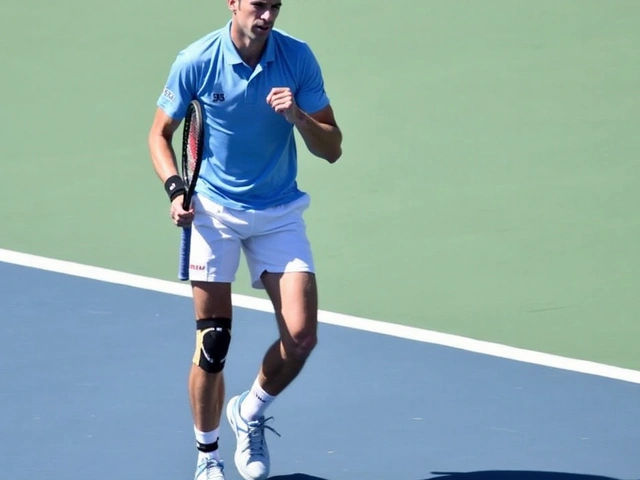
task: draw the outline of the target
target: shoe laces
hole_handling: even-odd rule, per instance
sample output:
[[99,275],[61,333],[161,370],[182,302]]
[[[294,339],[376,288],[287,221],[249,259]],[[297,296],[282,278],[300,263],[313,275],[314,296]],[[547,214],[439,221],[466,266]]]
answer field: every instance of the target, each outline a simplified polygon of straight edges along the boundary
[[249,450],[252,455],[257,455],[261,456],[264,455],[265,451],[264,430],[269,430],[279,437],[281,436],[276,430],[266,423],[274,419],[273,417],[269,417],[253,421],[247,423],[248,442],[244,450]]
[[205,476],[206,480],[218,480],[221,478],[220,473],[223,469],[223,463],[216,460],[207,458],[205,461]]

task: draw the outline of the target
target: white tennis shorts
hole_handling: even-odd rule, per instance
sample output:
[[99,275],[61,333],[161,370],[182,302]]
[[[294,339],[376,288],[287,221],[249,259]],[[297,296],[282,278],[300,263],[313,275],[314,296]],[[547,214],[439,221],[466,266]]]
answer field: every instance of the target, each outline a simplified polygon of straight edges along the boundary
[[245,254],[250,274],[252,286],[258,289],[264,288],[260,278],[264,272],[278,273],[295,272],[314,272],[314,265],[310,244],[306,234],[306,226],[303,219],[303,213],[310,204],[309,195],[305,195],[287,204],[262,210],[238,210],[224,207],[200,195],[194,195],[193,205],[195,213],[192,229],[189,268],[189,279],[193,281],[222,282],[233,283],[239,266],[241,251]]

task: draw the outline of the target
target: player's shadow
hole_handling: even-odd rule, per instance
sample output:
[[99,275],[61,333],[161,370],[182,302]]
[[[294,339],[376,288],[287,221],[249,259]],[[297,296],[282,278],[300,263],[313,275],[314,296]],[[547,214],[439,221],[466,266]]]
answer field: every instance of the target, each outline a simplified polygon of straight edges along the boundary
[[315,476],[299,473],[293,473],[295,474],[280,475],[268,478],[268,480],[328,480],[326,479]]
[[[596,475],[578,474],[561,472],[541,471],[494,470],[496,471],[457,472],[432,472],[432,476],[420,480],[621,480],[616,478]],[[270,480],[329,480],[327,479],[301,473],[293,473],[295,474],[280,475],[268,478]],[[400,480],[406,480],[399,477]]]
[[619,480],[612,477],[584,474],[567,473],[567,472],[512,470],[497,470],[493,471],[455,472],[431,472],[433,476],[421,480]]

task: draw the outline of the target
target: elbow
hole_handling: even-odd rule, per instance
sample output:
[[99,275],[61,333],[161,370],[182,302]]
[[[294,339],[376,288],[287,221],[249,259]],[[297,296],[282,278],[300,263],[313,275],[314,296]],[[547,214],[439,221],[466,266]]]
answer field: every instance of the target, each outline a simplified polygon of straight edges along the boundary
[[342,149],[339,147],[336,151],[332,152],[325,156],[325,159],[328,163],[333,164],[337,162],[340,158],[342,155]]
[[337,162],[341,158],[343,151],[342,153],[343,136],[341,131],[336,125],[335,130],[335,136],[332,141],[326,146],[328,147],[325,151],[323,157],[328,163],[333,164]]
[[147,146],[149,151],[152,152],[153,152],[156,141],[156,136],[154,135],[150,132],[147,137]]
[[159,148],[166,148],[171,146],[172,142],[172,135],[159,131],[155,129],[151,129],[148,134],[147,139],[148,148],[151,153],[155,152]]
[[159,141],[163,139],[162,135],[158,133],[156,129],[151,129],[148,134],[147,138],[147,142],[149,150],[153,152],[157,146]]

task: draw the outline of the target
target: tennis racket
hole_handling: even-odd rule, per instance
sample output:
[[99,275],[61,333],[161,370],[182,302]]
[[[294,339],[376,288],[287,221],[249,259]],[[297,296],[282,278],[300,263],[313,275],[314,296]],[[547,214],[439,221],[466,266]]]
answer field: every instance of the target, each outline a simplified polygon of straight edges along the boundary
[[[201,104],[196,100],[192,100],[189,105],[184,121],[183,129],[181,171],[181,175],[186,189],[183,204],[183,208],[187,211],[190,207],[202,161],[204,140],[204,122]],[[191,225],[182,228],[179,259],[179,271],[178,276],[179,280],[184,281],[189,280],[189,266],[191,231]]]

